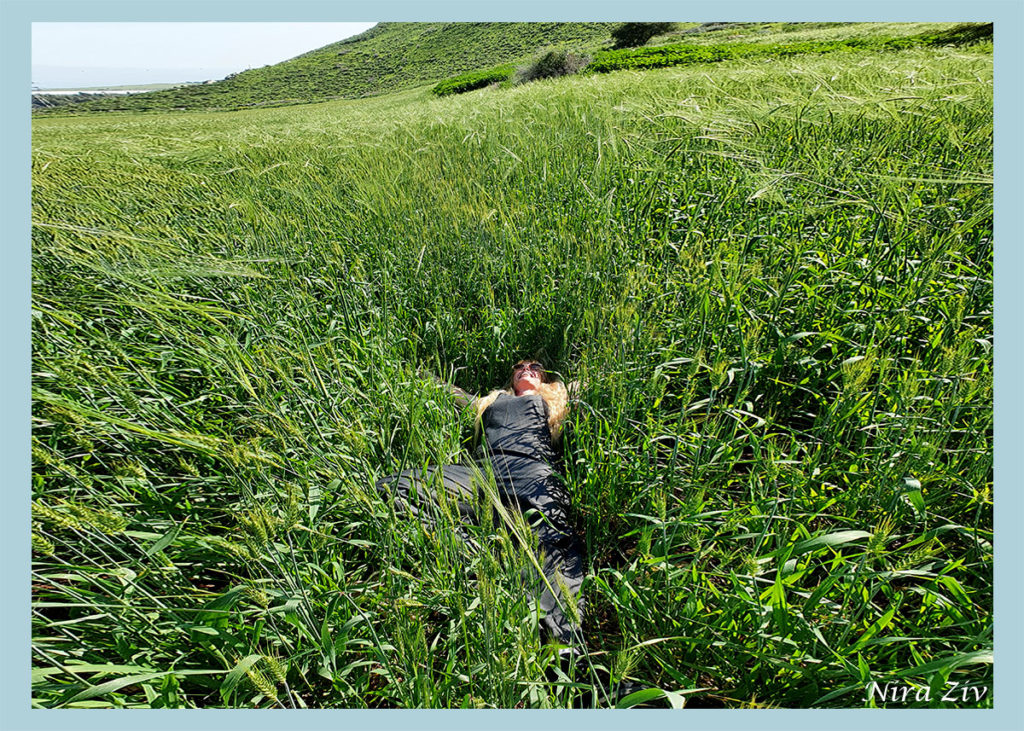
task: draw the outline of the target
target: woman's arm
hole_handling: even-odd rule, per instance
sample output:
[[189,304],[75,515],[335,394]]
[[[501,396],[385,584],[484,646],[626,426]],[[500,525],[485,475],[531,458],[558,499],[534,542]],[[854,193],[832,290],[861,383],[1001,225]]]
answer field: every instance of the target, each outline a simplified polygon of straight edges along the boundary
[[450,389],[454,396],[457,405],[461,408],[466,408],[474,404],[479,397],[464,390],[456,386],[448,384]]
[[445,381],[437,376],[432,376],[433,380],[453,394],[457,406],[461,409],[466,408],[473,405],[479,397]]
[[587,387],[587,383],[578,380],[570,382],[567,386],[568,401],[571,402],[578,401],[581,393]]

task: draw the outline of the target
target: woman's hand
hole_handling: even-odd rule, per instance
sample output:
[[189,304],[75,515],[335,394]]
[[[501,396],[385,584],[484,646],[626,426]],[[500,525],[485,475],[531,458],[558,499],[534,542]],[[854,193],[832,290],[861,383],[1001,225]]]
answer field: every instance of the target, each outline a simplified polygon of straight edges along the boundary
[[429,374],[429,377],[447,390],[451,392],[458,407],[463,409],[471,405],[477,400],[478,396],[470,393],[458,387],[447,382],[441,378],[433,374]]
[[464,390],[456,386],[449,384],[449,387],[454,396],[457,405],[458,405],[462,408],[466,408],[475,403],[478,398],[479,397]]

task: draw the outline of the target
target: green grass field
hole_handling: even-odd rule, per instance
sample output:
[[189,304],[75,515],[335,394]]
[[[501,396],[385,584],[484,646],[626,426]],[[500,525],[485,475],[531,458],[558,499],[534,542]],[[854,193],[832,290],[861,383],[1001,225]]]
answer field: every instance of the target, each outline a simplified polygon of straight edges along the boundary
[[566,475],[588,552],[587,667],[660,690],[622,702],[696,707],[860,707],[886,704],[866,691],[872,682],[930,688],[930,699],[888,705],[942,707],[946,681],[992,687],[992,44],[972,47],[731,61],[713,65],[576,77],[438,99],[425,86],[379,98],[245,112],[39,118],[33,127],[33,703],[39,707],[568,707],[608,703],[589,670],[568,677],[536,635],[536,618],[520,577],[533,559],[517,517],[473,528],[479,551],[397,515],[373,491],[373,481],[400,468],[466,459],[472,427],[431,374],[478,392],[499,385],[514,360],[530,355],[587,384],[567,435]]
[[[145,94],[121,95],[85,100],[50,98],[51,106],[34,108],[35,115],[87,114],[97,112],[149,112],[231,110],[273,107],[390,94],[460,75],[476,76],[496,66],[525,66],[545,50],[562,49],[599,61],[593,70],[619,67],[606,51],[614,44],[611,34],[617,23],[411,23],[379,23],[362,34],[314,50],[278,64],[242,71],[213,83],[186,85]],[[797,43],[806,47],[803,52],[834,42],[889,43],[951,31],[950,44],[962,45],[980,24],[863,22],[857,23],[735,23],[717,31],[699,32],[696,23],[678,23],[675,30],[650,40],[645,51],[662,44],[684,44],[688,53],[721,51],[728,55],[769,53]],[[986,33],[991,40],[991,25]]]
[[[142,95],[94,100],[74,105],[73,113],[97,111],[154,111],[228,109],[285,105],[388,94],[437,81],[444,77],[502,63],[525,62],[541,47],[599,46],[608,41],[613,23],[413,23],[391,22],[378,24],[362,34],[314,50],[278,64],[242,71],[211,84],[201,84]],[[68,108],[43,113],[65,113]]]

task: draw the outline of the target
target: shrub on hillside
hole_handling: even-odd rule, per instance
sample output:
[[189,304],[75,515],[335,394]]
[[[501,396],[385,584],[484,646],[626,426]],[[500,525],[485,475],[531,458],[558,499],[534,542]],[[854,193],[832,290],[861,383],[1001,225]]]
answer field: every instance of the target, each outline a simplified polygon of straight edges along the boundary
[[583,70],[590,61],[589,57],[564,50],[551,50],[542,54],[526,66],[520,69],[516,75],[516,81],[520,83],[544,79],[576,74]]
[[[433,93],[439,96],[465,92],[510,80],[514,76],[517,83],[574,74],[581,72],[606,72],[624,69],[648,69],[698,63],[709,63],[731,59],[764,57],[777,58],[799,54],[816,54],[858,49],[883,51],[933,45],[966,45],[990,39],[992,35],[992,24],[963,24],[946,31],[892,38],[880,37],[824,41],[806,41],[784,44],[732,43],[713,45],[697,45],[681,43],[651,47],[598,51],[593,58],[563,50],[548,50],[517,72],[511,64],[475,71],[442,81],[433,88]],[[622,24],[627,25],[667,25],[663,24]]]
[[655,36],[666,33],[674,27],[676,23],[668,22],[658,23],[623,23],[614,29],[611,34],[615,43],[614,48],[630,48],[642,46]]
[[438,96],[444,96],[459,93],[463,93],[508,80],[515,71],[515,67],[510,65],[504,65],[489,69],[473,71],[441,81],[432,89],[432,93]]

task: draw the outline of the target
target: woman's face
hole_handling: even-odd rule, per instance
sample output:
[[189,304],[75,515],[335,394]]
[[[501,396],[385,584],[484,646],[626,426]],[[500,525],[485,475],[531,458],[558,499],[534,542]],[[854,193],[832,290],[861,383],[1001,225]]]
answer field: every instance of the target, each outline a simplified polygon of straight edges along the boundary
[[516,397],[529,393],[537,391],[542,381],[542,377],[543,369],[540,363],[533,361],[523,361],[515,365],[513,369],[512,382],[512,387]]

